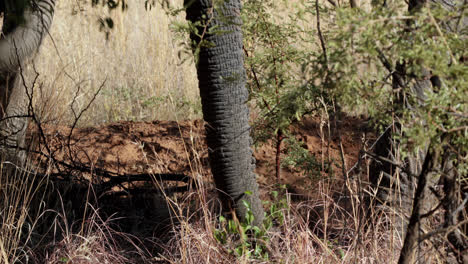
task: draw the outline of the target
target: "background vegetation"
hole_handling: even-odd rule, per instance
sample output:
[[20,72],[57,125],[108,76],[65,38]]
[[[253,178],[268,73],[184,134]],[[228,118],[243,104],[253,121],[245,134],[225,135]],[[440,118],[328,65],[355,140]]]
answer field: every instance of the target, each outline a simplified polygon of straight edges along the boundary
[[[174,196],[164,196],[179,222],[171,231],[172,237],[162,243],[157,236],[143,239],[115,228],[116,218],[103,219],[89,203],[88,217],[77,224],[80,228],[71,228],[75,223],[67,223],[68,212],[64,204],[55,214],[54,226],[61,234],[46,246],[46,260],[51,263],[128,263],[132,262],[165,263],[367,263],[397,262],[404,238],[395,231],[396,217],[409,217],[410,212],[395,215],[373,207],[376,190],[368,185],[370,157],[363,152],[373,148],[362,149],[357,167],[342,160],[316,160],[294,133],[293,128],[309,117],[320,118],[320,133],[329,140],[333,136],[341,140],[340,124],[348,115],[363,116],[377,138],[388,125],[398,123],[403,130],[393,138],[400,144],[394,162],[401,162],[422,149],[441,153],[431,170],[431,177],[444,178],[447,172],[442,169],[448,161],[455,179],[452,194],[462,238],[466,241],[466,197],[468,133],[467,123],[468,56],[466,28],[456,31],[447,30],[447,24],[463,24],[468,8],[462,5],[450,11],[434,7],[408,12],[405,1],[375,1],[368,3],[333,1],[301,1],[245,0],[243,12],[246,66],[255,141],[256,145],[274,144],[277,156],[271,158],[279,183],[281,168],[288,167],[316,177],[315,197],[293,202],[288,186],[277,186],[268,190],[267,213],[264,229],[217,216],[207,202],[211,197],[208,188],[199,188],[174,202]],[[148,10],[148,1],[130,3],[126,12],[93,6],[87,1],[59,1],[50,38],[47,38],[35,63],[38,73],[36,107],[42,121],[57,124],[69,124],[75,120],[74,113],[84,109],[101,87],[99,94],[79,121],[79,126],[91,126],[121,120],[175,120],[201,118],[194,62],[187,59],[186,37],[190,27],[185,24],[181,1],[167,1]],[[19,189],[13,188],[22,180],[16,175],[0,180],[1,192],[4,203],[1,208],[3,226],[0,235],[0,258],[6,263],[35,261],[34,247],[41,243],[37,228],[44,224],[44,208],[34,202],[38,178]],[[463,261],[448,238],[453,230],[446,217],[443,202],[449,191],[439,191],[438,201],[421,230],[425,238],[418,245],[416,259],[422,263],[443,263],[448,260]],[[443,83],[421,97],[413,88],[416,83],[437,76]],[[99,26],[99,18],[112,17],[113,30]],[[186,196],[196,197],[198,209],[189,213],[191,206]],[[396,73],[406,82],[396,89]],[[344,186],[341,193],[330,187],[337,184]],[[397,68],[405,64],[403,72]],[[194,176],[200,168],[193,168]]]
[[[102,90],[96,100],[80,120],[82,126],[93,125],[122,120],[173,120],[178,118],[185,119],[200,118],[201,106],[199,100],[195,66],[189,61],[182,65],[177,53],[181,52],[178,42],[171,30],[175,22],[185,21],[185,17],[181,15],[174,17],[169,15],[159,6],[147,12],[144,1],[139,1],[129,5],[124,13],[120,8],[111,10],[101,4],[93,7],[90,1],[58,1],[51,31],[51,37],[45,39],[35,64],[39,72],[40,93],[37,99],[37,108],[42,110],[44,121],[50,120],[56,123],[70,123],[74,118],[71,107],[77,112],[87,104],[102,84]],[[113,19],[113,28],[102,27],[98,20],[109,17]],[[183,1],[173,1],[174,5],[181,7]]]

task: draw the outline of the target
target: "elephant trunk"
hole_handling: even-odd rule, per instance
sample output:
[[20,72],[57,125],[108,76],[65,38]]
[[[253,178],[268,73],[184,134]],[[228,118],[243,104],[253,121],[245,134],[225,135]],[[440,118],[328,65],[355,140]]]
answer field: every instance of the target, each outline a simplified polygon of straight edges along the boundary
[[[204,120],[206,121],[206,131],[211,169],[225,209],[234,208],[238,217],[245,219],[247,209],[242,201],[249,202],[254,218],[254,225],[261,225],[264,213],[259,197],[256,177],[254,173],[255,161],[252,154],[249,120],[249,110],[247,105],[248,95],[244,65],[242,35],[240,14],[241,4],[239,0],[226,0],[222,6],[213,10],[212,0],[199,0],[197,1],[186,1],[187,19],[193,22],[205,19],[209,28],[199,29],[208,33],[202,39],[209,44],[200,46],[197,68]],[[200,37],[196,34],[190,34],[193,42],[200,43]],[[216,28],[217,33],[209,31]]]

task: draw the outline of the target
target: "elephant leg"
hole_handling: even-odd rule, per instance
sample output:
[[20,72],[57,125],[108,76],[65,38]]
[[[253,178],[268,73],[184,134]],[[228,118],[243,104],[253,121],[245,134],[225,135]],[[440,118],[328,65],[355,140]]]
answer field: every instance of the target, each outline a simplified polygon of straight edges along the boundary
[[[208,29],[199,28],[207,32],[203,39],[211,44],[200,46],[197,68],[200,92],[206,126],[207,143],[209,150],[210,163],[215,182],[226,211],[233,209],[241,220],[246,220],[248,211],[244,201],[249,203],[251,213],[254,219],[252,224],[260,226],[263,220],[264,212],[259,196],[259,192],[254,171],[255,165],[252,153],[249,120],[249,110],[247,105],[248,93],[246,82],[242,45],[241,17],[240,19],[241,1],[237,0],[227,0],[222,2],[222,6],[215,8],[212,0],[202,0],[192,1],[186,0],[187,19],[195,23],[204,20],[209,23]],[[191,38],[194,43],[201,42],[200,36],[191,33]],[[210,33],[211,29],[216,29],[217,33]]]
[[[401,239],[405,237],[409,220],[413,207],[413,202],[419,177],[421,177],[423,161],[425,161],[428,151],[428,146],[422,147],[413,153],[410,153],[405,159],[401,159],[400,152],[401,145],[396,134],[400,137],[404,136],[400,123],[396,123],[389,127],[376,143],[374,152],[376,156],[386,158],[394,163],[381,160],[374,160],[371,164],[370,168],[369,179],[372,185],[376,190],[378,204],[387,212],[393,224],[393,229],[395,232],[395,236]],[[431,82],[427,79],[417,80],[411,90],[411,96],[415,97],[414,103],[419,104],[423,104],[426,97],[426,92],[433,89]],[[421,208],[422,213],[431,210],[436,201],[434,194],[430,191],[430,187],[435,186],[438,180],[438,177],[427,177],[427,181],[423,192],[424,202]],[[397,98],[399,107],[406,107],[411,109],[411,105],[403,99],[403,94]],[[400,88],[400,81],[394,80],[394,88]],[[427,220],[422,220],[420,224],[424,224]],[[393,78],[403,78],[402,75]],[[405,69],[399,69],[404,73]]]
[[26,130],[28,123],[27,115],[28,111],[26,88],[25,88],[21,79],[18,74],[9,77],[0,87],[1,102],[0,129],[0,153],[2,162],[8,162],[16,166],[23,166],[25,159],[25,150],[24,152]]
[[9,0],[0,5],[0,10],[3,14],[4,20],[0,37],[0,128],[0,159],[16,166],[20,166],[24,164],[25,156],[24,146],[25,140],[25,134],[28,121],[26,117],[28,113],[28,97],[26,93],[26,87],[30,85],[25,85],[21,72],[26,69],[29,61],[33,59],[39,48],[51,25],[53,17],[55,4],[56,0]]

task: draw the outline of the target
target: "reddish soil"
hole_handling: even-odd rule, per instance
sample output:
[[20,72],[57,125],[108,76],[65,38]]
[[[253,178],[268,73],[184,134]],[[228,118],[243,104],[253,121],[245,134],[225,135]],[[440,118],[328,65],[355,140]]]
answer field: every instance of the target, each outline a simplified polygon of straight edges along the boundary
[[[47,139],[49,151],[41,144],[42,152],[51,152],[56,160],[68,163],[83,164],[89,167],[105,170],[119,174],[158,173],[183,174],[192,176],[196,174],[204,176],[207,181],[211,181],[204,137],[203,121],[198,120],[188,121],[120,122],[92,128],[74,128],[72,132],[70,127],[45,125],[42,128]],[[320,118],[311,118],[303,120],[302,124],[293,128],[294,134],[315,157],[319,165],[316,174],[327,174],[321,168],[330,157],[335,179],[341,179],[343,174],[339,135],[332,132],[340,130],[346,169],[348,169],[356,163],[359,150],[361,149],[364,130],[364,122],[358,118],[348,117],[341,124],[339,129],[332,128],[331,141],[328,145],[328,128],[325,124],[320,130]],[[278,183],[275,177],[275,148],[271,142],[254,149],[257,162],[257,172],[261,188],[266,190]],[[318,178],[291,168],[283,168],[281,172],[281,183],[288,184],[293,192],[301,194],[308,194],[310,189],[316,189],[315,185]]]

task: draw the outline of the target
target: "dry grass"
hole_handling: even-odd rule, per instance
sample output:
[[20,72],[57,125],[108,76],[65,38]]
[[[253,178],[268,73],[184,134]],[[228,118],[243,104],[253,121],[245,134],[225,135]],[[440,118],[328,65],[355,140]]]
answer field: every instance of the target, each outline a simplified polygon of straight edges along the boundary
[[[92,8],[89,1],[79,0],[58,1],[50,35],[45,40],[33,66],[39,75],[36,85],[35,103],[37,111],[43,121],[51,121],[55,123],[71,123],[74,119],[74,114],[85,108],[98,89],[103,88],[79,122],[81,126],[93,125],[122,120],[171,120],[201,118],[201,109],[195,68],[192,61],[182,62],[178,55],[182,49],[170,28],[174,21],[184,21],[184,12],[175,18],[167,15],[159,5],[147,12],[144,7],[144,0],[133,1],[126,12],[114,11],[110,12],[104,8]],[[100,30],[98,19],[106,15],[114,19],[114,28],[106,40],[106,34]],[[287,21],[288,11],[294,9],[301,0],[278,3],[281,12],[271,11]],[[309,18],[313,23],[301,22],[301,27],[307,30],[315,30],[314,17]],[[172,7],[181,7],[182,0],[170,0]],[[30,74],[29,78],[35,78],[34,74]],[[322,26],[327,26],[325,21]],[[318,48],[318,45],[310,48]]]
[[[87,218],[85,222],[79,223],[83,226],[80,231],[75,233],[71,232],[66,219],[66,215],[59,214],[54,223],[63,235],[63,238],[59,241],[54,241],[48,246],[52,248],[50,253],[40,262],[51,263],[87,263],[118,264],[137,263],[143,259],[148,255],[145,249],[136,245],[133,240],[138,241],[138,239],[125,233],[119,232],[112,229],[111,225],[113,221],[118,221],[118,219],[109,219],[105,220],[101,219],[98,212],[93,210],[92,214]],[[132,245],[126,248],[121,245]]]
[[[265,260],[248,258],[236,256],[231,251],[236,247],[234,235],[228,244],[222,245],[213,237],[214,227],[219,227],[219,223],[213,214],[203,214],[200,220],[185,219],[180,225],[174,229],[174,236],[167,245],[166,252],[164,259],[170,263],[383,263],[382,259],[387,263],[395,263],[398,258],[398,249],[390,246],[389,239],[392,233],[391,227],[381,221],[376,223],[373,229],[360,228],[345,220],[353,218],[344,209],[328,199],[321,199],[304,201],[299,203],[288,200],[286,209],[282,212],[285,218],[283,225],[271,229],[268,233],[267,249],[269,257]],[[323,213],[325,203],[328,207],[329,215]],[[317,218],[319,212],[323,212],[318,216],[322,219]]]
[[[47,179],[38,177],[33,174],[26,179],[27,171],[30,166],[25,166],[25,170],[13,170],[7,163],[2,163],[0,170],[0,263],[18,263],[25,261],[25,257],[31,254],[30,249],[27,245],[33,241],[33,233],[36,227],[38,219],[43,209],[40,204],[41,196],[40,190],[42,186],[47,184]],[[39,210],[30,210],[31,207],[39,207]]]
[[[209,184],[200,176],[203,172],[198,160],[192,164],[192,174],[196,178],[198,188],[179,196],[161,194],[164,198],[158,202],[166,202],[176,224],[171,226],[162,233],[155,230],[150,219],[146,219],[136,227],[136,232],[127,233],[122,231],[124,219],[112,216],[104,218],[100,211],[85,201],[87,213],[85,219],[70,221],[70,215],[76,214],[65,198],[60,200],[58,208],[48,209],[46,218],[45,207],[38,207],[33,214],[30,208],[43,203],[44,195],[36,195],[41,185],[35,177],[35,181],[24,182],[24,175],[1,178],[0,191],[3,199],[0,209],[2,224],[0,231],[0,245],[1,263],[74,263],[92,264],[97,263],[186,263],[190,264],[211,263],[396,263],[402,241],[395,237],[391,218],[382,212],[368,212],[366,204],[362,204],[362,195],[354,191],[361,189],[354,180],[350,181],[352,195],[342,196],[344,200],[333,198],[340,194],[330,187],[337,184],[335,180],[325,179],[318,182],[316,188],[319,195],[292,199],[291,195],[283,190],[278,199],[287,205],[281,210],[284,220],[283,225],[276,225],[268,231],[265,242],[268,259],[263,260],[237,256],[231,252],[240,243],[237,233],[229,234],[228,243],[222,244],[213,237],[215,229],[224,230],[218,220],[219,206]],[[423,263],[443,263],[439,253],[421,247],[420,255]],[[41,237],[36,231],[39,227],[48,229],[48,233]],[[142,233],[137,230],[154,230]],[[154,188],[162,188],[156,182]],[[354,197],[351,201],[345,197]]]
[[[35,67],[39,75],[36,97],[36,104],[42,115],[42,120],[68,123],[73,119],[73,111],[79,112],[90,100],[95,92],[102,86],[102,90],[95,101],[81,119],[80,125],[94,125],[119,120],[134,120],[175,119],[176,115],[181,119],[192,119],[199,116],[198,84],[193,63],[187,62],[182,65],[178,57],[179,48],[170,27],[172,20],[184,20],[184,14],[172,19],[158,6],[149,11],[145,11],[143,0],[131,2],[127,11],[123,13],[118,10],[113,11],[109,14],[114,20],[114,27],[107,41],[105,33],[100,31],[98,19],[109,13],[105,8],[92,8],[89,1],[73,0],[58,1],[50,36],[46,38],[35,61]],[[181,1],[171,1],[174,6],[181,5]]]
[[[79,0],[61,0],[58,4],[51,35],[47,38],[35,63],[39,78],[36,96],[36,105],[43,120],[58,123],[67,123],[74,120],[73,111],[78,112],[86,106],[98,88],[103,84],[103,89],[95,101],[81,119],[81,125],[91,125],[120,120],[188,119],[200,116],[197,110],[199,104],[197,83],[193,64],[178,65],[177,46],[169,29],[170,19],[158,7],[149,12],[144,11],[143,0],[138,1],[139,5],[131,3],[128,12],[112,14],[116,25],[107,42],[96,21],[103,11],[90,8],[89,3]],[[47,254],[38,263],[239,263],[395,263],[402,241],[395,239],[391,225],[384,214],[374,222],[363,216],[363,210],[356,209],[361,201],[353,200],[353,211],[336,202],[328,186],[337,183],[321,181],[317,187],[319,193],[313,201],[309,199],[299,202],[293,202],[289,194],[285,194],[288,208],[283,210],[284,224],[268,231],[268,260],[255,260],[237,257],[230,253],[233,244],[221,245],[213,236],[214,230],[219,226],[216,210],[212,209],[214,203],[207,194],[209,187],[198,177],[199,188],[185,195],[183,200],[165,196],[179,223],[171,228],[169,243],[162,244],[154,243],[161,251],[154,254],[141,244],[134,243],[143,239],[116,230],[111,227],[117,220],[101,219],[98,210],[90,209],[93,213],[77,225],[81,226],[77,232],[67,220],[67,214],[72,213],[63,208],[55,212],[57,220],[48,224],[56,227],[60,236],[41,242],[47,244]],[[0,219],[2,223],[0,231],[0,263],[25,262],[25,257],[34,255],[26,245],[30,245],[31,229],[41,216],[41,212],[31,215],[29,208],[39,180],[34,178],[26,184],[20,174],[9,177],[0,177]],[[192,167],[192,175],[202,175],[201,160],[196,160]],[[144,241],[158,241],[159,237],[155,235]],[[131,248],[120,246],[122,241]]]

